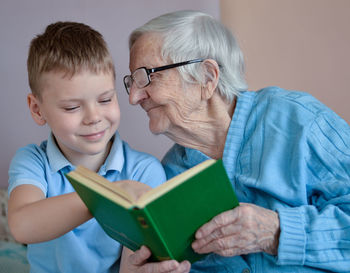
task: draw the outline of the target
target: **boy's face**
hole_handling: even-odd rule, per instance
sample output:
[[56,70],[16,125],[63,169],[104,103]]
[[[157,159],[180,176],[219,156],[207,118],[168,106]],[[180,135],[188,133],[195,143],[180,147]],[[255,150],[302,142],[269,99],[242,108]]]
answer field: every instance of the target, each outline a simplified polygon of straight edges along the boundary
[[104,156],[108,153],[107,149],[109,141],[119,126],[120,118],[120,111],[115,89],[113,74],[94,74],[88,71],[83,71],[71,78],[67,77],[63,77],[64,73],[53,72],[45,73],[41,80],[41,100],[31,98],[37,103],[38,118],[43,120],[43,123],[38,122],[34,116],[31,108],[32,114],[36,122],[41,125],[47,123],[50,127],[61,150],[72,163],[83,160],[85,155],[93,156],[98,155]]

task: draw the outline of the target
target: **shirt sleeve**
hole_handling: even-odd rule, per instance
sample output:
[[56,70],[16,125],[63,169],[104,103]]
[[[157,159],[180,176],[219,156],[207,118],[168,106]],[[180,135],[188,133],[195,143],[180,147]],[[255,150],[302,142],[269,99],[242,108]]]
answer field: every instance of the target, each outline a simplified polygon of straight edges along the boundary
[[46,196],[47,189],[47,183],[45,177],[44,170],[47,163],[46,157],[44,153],[39,146],[35,145],[27,145],[17,151],[10,164],[9,171],[9,181],[8,194],[10,194],[15,187],[25,184],[33,185],[41,189]]
[[323,113],[314,120],[305,136],[303,151],[298,162],[300,173],[299,178],[306,180],[306,187],[307,205],[302,205],[276,209],[279,214],[281,230],[277,261],[278,265],[304,265],[334,272],[348,272],[350,265],[350,129],[347,123],[334,114]]

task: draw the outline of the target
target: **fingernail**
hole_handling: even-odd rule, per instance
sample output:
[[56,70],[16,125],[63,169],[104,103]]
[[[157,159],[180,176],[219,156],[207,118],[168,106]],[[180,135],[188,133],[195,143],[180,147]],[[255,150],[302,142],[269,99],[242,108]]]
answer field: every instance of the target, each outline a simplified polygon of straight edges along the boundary
[[183,262],[181,265],[181,270],[189,270],[191,265],[190,264],[189,262]]
[[171,262],[169,266],[169,270],[177,269],[175,268],[178,266],[178,262],[174,260],[174,261]]

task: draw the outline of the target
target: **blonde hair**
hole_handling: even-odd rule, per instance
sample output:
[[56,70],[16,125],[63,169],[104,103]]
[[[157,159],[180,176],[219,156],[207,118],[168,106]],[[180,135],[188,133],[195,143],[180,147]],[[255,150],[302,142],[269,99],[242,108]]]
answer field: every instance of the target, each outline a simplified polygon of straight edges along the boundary
[[115,69],[114,64],[106,43],[102,35],[98,32],[87,25],[75,22],[57,22],[47,26],[43,34],[38,35],[31,41],[29,51],[27,62],[27,66],[29,83],[32,93],[40,98],[40,78],[43,73],[54,71],[55,72],[62,72],[67,76],[71,77],[83,70],[87,70],[96,73],[112,73],[115,79]]

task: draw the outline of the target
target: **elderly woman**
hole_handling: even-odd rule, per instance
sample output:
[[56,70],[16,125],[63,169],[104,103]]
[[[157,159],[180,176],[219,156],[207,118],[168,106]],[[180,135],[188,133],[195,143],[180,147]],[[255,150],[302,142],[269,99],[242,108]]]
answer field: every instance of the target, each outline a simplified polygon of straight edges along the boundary
[[[133,31],[129,39],[131,75],[125,76],[124,82],[131,104],[142,106],[149,118],[149,128],[155,134],[164,134],[176,143],[165,156],[162,162],[169,179],[209,158],[222,159],[230,179],[242,205],[219,215],[201,227],[196,233],[192,248],[199,253],[210,253],[206,258],[191,265],[191,272],[349,272],[350,266],[350,129],[348,124],[327,107],[306,93],[287,91],[277,87],[270,87],[254,92],[248,92],[244,78],[242,54],[233,35],[220,23],[208,15],[193,11],[179,11],[158,17]],[[129,257],[129,267],[136,272],[189,272],[189,262],[166,261],[161,263],[146,263],[150,254],[147,248],[143,247]]]

